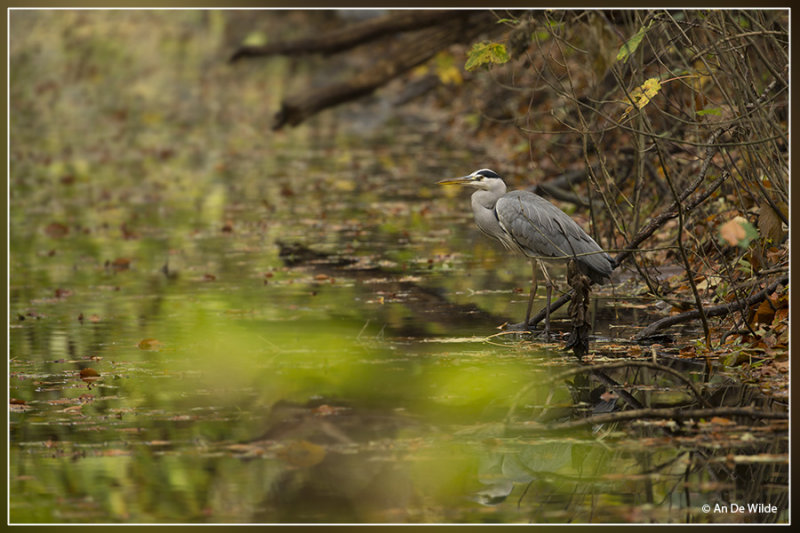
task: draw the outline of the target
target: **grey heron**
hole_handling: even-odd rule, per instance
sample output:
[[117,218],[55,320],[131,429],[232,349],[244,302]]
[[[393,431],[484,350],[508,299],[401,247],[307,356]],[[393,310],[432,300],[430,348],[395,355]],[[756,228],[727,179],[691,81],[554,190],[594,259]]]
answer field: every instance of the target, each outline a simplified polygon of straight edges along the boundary
[[498,240],[506,249],[520,253],[531,259],[532,273],[532,285],[525,318],[524,327],[528,326],[537,286],[537,263],[546,280],[547,307],[545,313],[545,335],[549,335],[549,320],[552,290],[553,285],[543,261],[549,262],[575,260],[580,271],[596,283],[602,284],[610,277],[613,267],[611,258],[572,218],[550,202],[531,192],[523,190],[507,191],[507,186],[501,177],[492,170],[483,168],[463,177],[440,180],[438,184],[456,184],[469,186],[478,189],[471,195],[471,204],[476,224],[483,233]]

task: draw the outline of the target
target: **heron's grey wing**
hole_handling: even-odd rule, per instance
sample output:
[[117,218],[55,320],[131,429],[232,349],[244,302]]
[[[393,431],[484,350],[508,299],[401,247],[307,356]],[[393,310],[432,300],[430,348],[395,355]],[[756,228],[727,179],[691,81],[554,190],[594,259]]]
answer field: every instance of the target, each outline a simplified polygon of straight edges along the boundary
[[578,261],[596,283],[610,275],[612,268],[610,258],[590,236],[569,216],[544,198],[527,191],[512,191],[497,201],[495,211],[500,224],[527,255],[558,258],[566,258],[576,256]]

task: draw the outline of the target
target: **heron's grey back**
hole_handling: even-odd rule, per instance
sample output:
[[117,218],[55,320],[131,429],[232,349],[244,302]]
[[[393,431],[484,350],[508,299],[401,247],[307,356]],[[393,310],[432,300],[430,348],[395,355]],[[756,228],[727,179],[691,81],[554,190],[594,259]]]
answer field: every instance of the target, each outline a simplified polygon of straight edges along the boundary
[[498,200],[495,206],[495,210],[499,223],[517,244],[525,255],[559,258],[564,259],[575,256],[582,270],[586,274],[596,283],[601,283],[610,276],[612,269],[611,259],[589,235],[569,216],[547,200],[533,193],[526,191],[512,191]]

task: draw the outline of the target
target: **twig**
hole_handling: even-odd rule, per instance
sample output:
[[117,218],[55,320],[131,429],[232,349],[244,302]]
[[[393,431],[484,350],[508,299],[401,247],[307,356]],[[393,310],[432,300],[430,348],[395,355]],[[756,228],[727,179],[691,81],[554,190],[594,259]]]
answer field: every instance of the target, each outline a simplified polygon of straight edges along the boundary
[[[696,307],[704,333],[707,350],[712,349],[710,328],[708,322],[706,313],[694,277],[685,247],[683,243],[686,213],[681,201],[685,196],[679,194],[671,177],[671,173],[667,169],[668,165],[660,143],[659,144],[657,135],[653,134],[652,141],[655,145],[665,178],[675,199],[675,204],[677,207],[678,229],[676,235],[676,243],[683,263],[687,278],[686,278],[691,289],[695,302]],[[711,155],[717,151],[709,148],[707,155],[706,161],[710,161]],[[650,122],[640,110],[640,114],[650,127]]]

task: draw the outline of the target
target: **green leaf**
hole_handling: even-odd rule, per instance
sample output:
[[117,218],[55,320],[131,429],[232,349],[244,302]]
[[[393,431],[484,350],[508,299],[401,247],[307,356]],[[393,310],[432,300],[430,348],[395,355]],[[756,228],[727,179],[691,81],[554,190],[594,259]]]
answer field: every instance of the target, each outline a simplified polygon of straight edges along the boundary
[[505,46],[498,43],[484,42],[474,44],[468,56],[465,66],[466,70],[471,71],[480,66],[485,64],[492,63],[502,64],[509,61],[509,56]]
[[698,116],[713,115],[717,115],[717,116],[721,115],[721,108],[716,107],[718,108],[709,108],[697,111],[696,114]]
[[616,57],[616,61],[625,61],[635,52],[642,40],[645,34],[654,22],[652,21],[646,26],[641,27],[638,32],[625,43],[621,47]]

